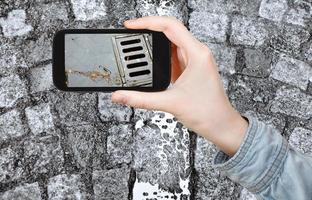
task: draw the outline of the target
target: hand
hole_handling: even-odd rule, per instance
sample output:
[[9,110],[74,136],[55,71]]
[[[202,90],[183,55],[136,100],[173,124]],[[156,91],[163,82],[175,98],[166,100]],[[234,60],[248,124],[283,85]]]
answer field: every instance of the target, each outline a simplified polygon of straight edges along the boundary
[[171,79],[173,86],[164,91],[158,92],[144,92],[121,90],[114,92],[112,96],[112,101],[117,103],[126,104],[133,107],[154,110],[159,110],[171,113],[188,128],[216,144],[222,151],[231,156],[237,151],[243,139],[249,123],[236,111],[229,101],[224,90],[217,66],[211,51],[207,46],[196,39],[192,35],[181,22],[172,17],[150,16],[127,21],[124,23],[127,28],[134,29],[148,29],[163,32],[172,43],[172,75]]

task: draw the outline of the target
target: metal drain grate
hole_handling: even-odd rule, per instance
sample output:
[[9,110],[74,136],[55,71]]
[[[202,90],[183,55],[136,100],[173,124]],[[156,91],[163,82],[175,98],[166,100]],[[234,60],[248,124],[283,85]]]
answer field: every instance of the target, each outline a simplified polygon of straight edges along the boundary
[[112,38],[114,49],[114,51],[118,67],[119,72],[122,80],[123,86],[131,87],[132,86],[152,86],[152,54],[151,35],[147,34],[132,34],[130,35],[119,35]]

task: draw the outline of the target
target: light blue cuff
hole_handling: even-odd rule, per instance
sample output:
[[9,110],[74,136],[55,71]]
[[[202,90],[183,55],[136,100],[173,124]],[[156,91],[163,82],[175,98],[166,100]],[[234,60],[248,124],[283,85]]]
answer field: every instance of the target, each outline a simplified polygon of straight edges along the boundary
[[253,117],[248,115],[242,115],[249,123],[247,130],[242,143],[239,149],[233,157],[228,156],[223,151],[218,151],[215,156],[213,161],[214,167],[220,171],[222,175],[228,176],[232,180],[240,184],[253,193],[259,193],[269,186],[280,171],[286,156],[289,148],[287,142],[280,134],[278,130],[268,125],[267,125]]

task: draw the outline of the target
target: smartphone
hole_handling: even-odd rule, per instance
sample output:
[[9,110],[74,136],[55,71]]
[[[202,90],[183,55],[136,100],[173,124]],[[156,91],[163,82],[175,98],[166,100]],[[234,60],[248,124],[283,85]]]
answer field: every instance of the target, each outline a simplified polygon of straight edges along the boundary
[[149,30],[119,29],[65,29],[57,32],[54,37],[53,42],[53,81],[56,88],[65,91],[114,91],[119,89],[123,89],[143,91],[158,91],[166,89],[169,86],[171,73],[170,52],[170,42],[162,32],[157,32]]

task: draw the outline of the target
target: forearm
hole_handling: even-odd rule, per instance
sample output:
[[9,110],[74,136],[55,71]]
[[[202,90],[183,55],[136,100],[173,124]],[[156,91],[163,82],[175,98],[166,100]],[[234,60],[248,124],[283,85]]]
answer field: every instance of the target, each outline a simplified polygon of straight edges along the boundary
[[247,120],[229,104],[228,106],[224,106],[224,112],[220,112],[221,115],[215,116],[215,120],[211,124],[207,124],[204,120],[201,125],[197,126],[197,132],[206,139],[210,141],[216,145],[219,149],[228,155],[232,156],[236,153],[240,146],[246,133],[248,126],[248,120]]
[[[280,134],[278,130],[257,120],[256,118],[248,116],[249,124],[242,143],[235,155],[231,157],[227,155],[222,151],[218,152],[214,160],[214,165],[222,174],[227,176],[234,181],[240,184],[259,197],[266,199],[309,199],[312,195],[312,180],[310,174],[312,170],[312,156],[301,154],[290,148],[287,142]],[[290,190],[284,188],[292,188]]]

